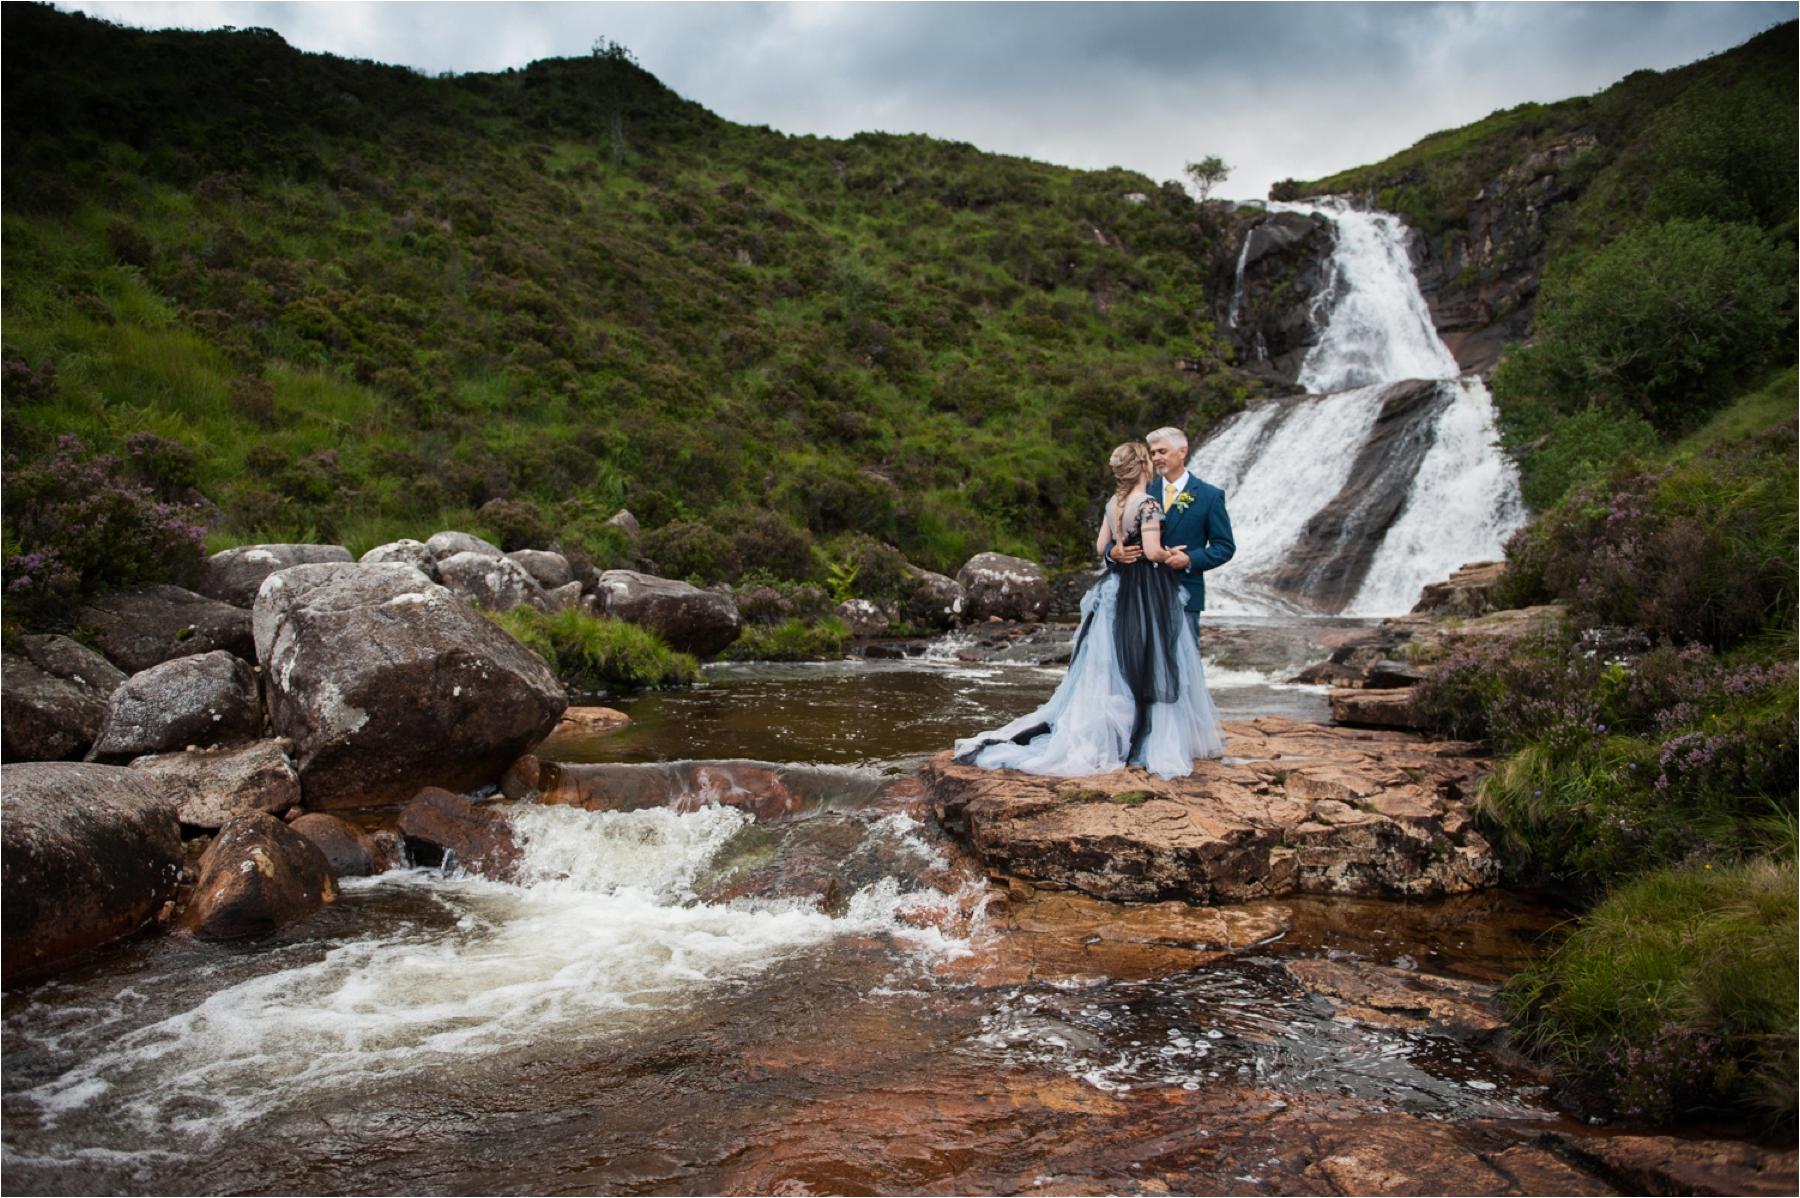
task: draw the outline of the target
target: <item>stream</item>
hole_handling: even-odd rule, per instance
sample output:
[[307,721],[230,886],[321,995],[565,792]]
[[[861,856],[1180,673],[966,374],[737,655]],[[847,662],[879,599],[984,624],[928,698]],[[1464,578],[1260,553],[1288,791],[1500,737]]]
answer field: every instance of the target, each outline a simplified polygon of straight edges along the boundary
[[[679,804],[604,813],[542,806],[519,816],[527,871],[518,885],[422,868],[345,882],[340,902],[267,942],[219,946],[171,934],[134,939],[57,978],[4,995],[4,1160],[10,1193],[558,1192],[1285,1191],[1302,1188],[1316,1123],[1401,1118],[1451,1130],[1473,1123],[1528,1130],[1566,1125],[1537,1077],[1451,1034],[1348,1020],[1298,981],[1290,961],[1365,962],[1492,984],[1529,957],[1557,914],[1501,892],[1425,904],[1315,898],[1283,902],[1288,930],[1244,952],[1206,960],[1154,942],[1108,974],[1039,966],[1029,977],[1006,971],[988,884],[974,863],[888,788],[961,731],[1002,722],[1048,694],[1070,631],[1062,627],[978,662],[955,636],[908,661],[711,666],[701,687],[630,700],[628,730],[559,748],[562,757],[659,771],[661,761],[749,757],[806,779],[804,812],[763,826],[736,808]],[[1336,622],[1243,619],[1213,628],[1208,674],[1225,716],[1317,712],[1323,692],[1281,680]],[[718,897],[720,879],[767,870],[827,870],[844,885],[839,897]]]

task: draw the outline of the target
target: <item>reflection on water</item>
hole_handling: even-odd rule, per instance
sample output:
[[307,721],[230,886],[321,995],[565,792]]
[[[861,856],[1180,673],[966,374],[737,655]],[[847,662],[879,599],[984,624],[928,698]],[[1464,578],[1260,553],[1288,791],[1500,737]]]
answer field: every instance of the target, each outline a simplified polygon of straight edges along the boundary
[[[585,740],[560,740],[552,751],[560,760],[637,762],[729,758],[911,768],[960,737],[1007,723],[1042,703],[1061,680],[1065,666],[1041,664],[1067,656],[1073,628],[1050,628],[1018,645],[983,654],[992,660],[964,661],[957,656],[974,654],[970,637],[945,638],[922,658],[789,664],[723,663],[708,666],[700,687],[642,695],[618,704],[634,721],[622,732]],[[1206,630],[1208,685],[1222,716],[1236,721],[1269,714],[1319,722],[1330,718],[1325,687],[1289,685],[1285,680],[1323,654],[1312,641],[1315,631],[1355,625],[1356,621],[1273,622],[1246,618]]]

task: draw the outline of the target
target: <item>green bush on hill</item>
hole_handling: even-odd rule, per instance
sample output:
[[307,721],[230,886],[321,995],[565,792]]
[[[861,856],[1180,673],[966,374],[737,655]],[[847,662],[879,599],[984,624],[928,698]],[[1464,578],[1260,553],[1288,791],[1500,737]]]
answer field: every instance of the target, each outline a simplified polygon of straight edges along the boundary
[[1684,431],[1700,423],[1773,358],[1791,348],[1794,282],[1794,247],[1776,243],[1753,225],[1679,219],[1634,227],[1595,253],[1579,273],[1547,283],[1538,308],[1531,342],[1509,351],[1494,378],[1498,393],[1536,399],[1567,413],[1592,405],[1638,416],[1660,429]]

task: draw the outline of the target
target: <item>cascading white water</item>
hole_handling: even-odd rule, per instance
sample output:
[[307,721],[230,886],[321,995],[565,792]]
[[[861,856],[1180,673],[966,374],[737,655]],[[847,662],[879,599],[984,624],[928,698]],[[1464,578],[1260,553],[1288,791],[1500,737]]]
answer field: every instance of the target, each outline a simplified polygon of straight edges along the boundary
[[1354,597],[1337,608],[1346,615],[1391,615],[1410,610],[1423,586],[1466,562],[1495,556],[1523,518],[1516,467],[1499,452],[1491,398],[1478,376],[1461,377],[1454,357],[1436,333],[1406,250],[1406,226],[1392,214],[1361,211],[1336,198],[1316,204],[1272,204],[1270,209],[1321,214],[1332,221],[1337,235],[1326,285],[1311,305],[1324,329],[1302,364],[1297,381],[1309,396],[1257,405],[1236,416],[1194,450],[1196,472],[1225,489],[1239,549],[1231,563],[1208,577],[1209,608],[1228,614],[1266,614],[1308,607],[1307,596],[1282,595],[1268,585],[1269,576],[1297,551],[1312,521],[1343,489],[1392,385],[1408,380],[1439,380],[1442,405],[1430,429],[1430,444],[1412,477],[1390,483],[1407,488],[1404,506],[1388,528],[1369,531],[1380,540]]
[[[518,885],[419,869],[346,882],[342,904],[373,909],[416,901],[434,904],[440,918],[389,920],[385,930],[322,946],[305,943],[266,951],[266,966],[243,978],[210,977],[174,1012],[143,1021],[135,1001],[123,1001],[83,1032],[89,1047],[78,1066],[16,1096],[47,1125],[97,1109],[135,1142],[203,1143],[279,1110],[421,1071],[479,1070],[492,1055],[551,1040],[563,1045],[624,1034],[713,985],[752,977],[784,959],[847,933],[884,934],[928,958],[970,951],[926,919],[905,922],[908,912],[937,910],[954,900],[934,890],[904,891],[893,874],[852,894],[842,915],[830,915],[805,899],[695,902],[694,883],[752,819],[732,806],[594,813],[570,807],[519,805],[511,813],[523,853]],[[904,814],[870,821],[866,836],[921,871],[944,866]],[[25,1018],[9,1031],[21,1045],[70,1035],[47,1006],[43,1025]],[[138,991],[167,991],[184,983],[152,972],[137,981]]]

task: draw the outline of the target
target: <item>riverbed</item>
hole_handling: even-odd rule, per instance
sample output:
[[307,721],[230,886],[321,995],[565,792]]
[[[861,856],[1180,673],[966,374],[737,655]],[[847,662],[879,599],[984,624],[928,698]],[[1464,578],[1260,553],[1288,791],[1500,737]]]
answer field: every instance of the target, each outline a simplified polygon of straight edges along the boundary
[[[1500,891],[1427,904],[1315,898],[1263,905],[1267,939],[1224,955],[1148,939],[1111,972],[1004,969],[999,892],[917,805],[895,801],[893,785],[952,739],[1028,711],[1055,686],[1069,630],[1052,628],[995,653],[952,637],[907,660],[709,667],[702,686],[620,702],[634,720],[626,732],[560,747],[562,758],[623,764],[749,758],[810,778],[806,811],[767,828],[731,807],[600,812],[541,807],[521,816],[527,872],[518,885],[418,868],[346,883],[338,904],[267,942],[224,946],[151,935],[5,998],[5,1162],[9,1192],[768,1192],[1278,1192],[1332,1188],[1317,1170],[1337,1138],[1366,1145],[1398,1130],[1451,1156],[1572,1124],[1550,1104],[1544,1079],[1471,1037],[1428,1026],[1349,1019],[1289,966],[1323,959],[1491,986],[1532,956],[1559,913]],[[1208,658],[1213,693],[1227,719],[1271,713],[1323,719],[1323,691],[1284,680],[1347,622],[1246,621],[1216,628]],[[828,902],[803,894],[719,899],[721,878],[827,868],[841,886]]]

